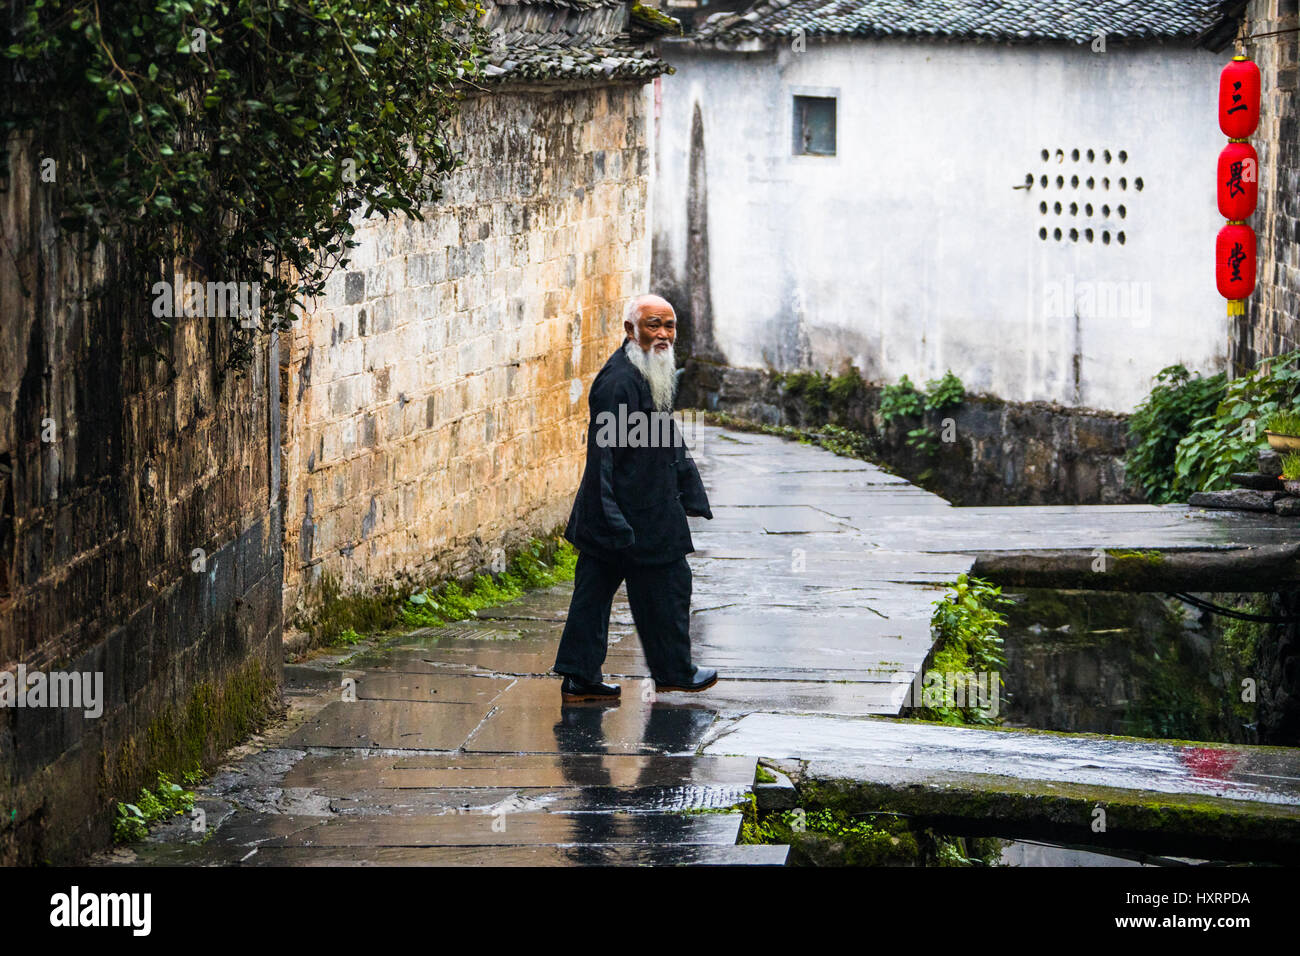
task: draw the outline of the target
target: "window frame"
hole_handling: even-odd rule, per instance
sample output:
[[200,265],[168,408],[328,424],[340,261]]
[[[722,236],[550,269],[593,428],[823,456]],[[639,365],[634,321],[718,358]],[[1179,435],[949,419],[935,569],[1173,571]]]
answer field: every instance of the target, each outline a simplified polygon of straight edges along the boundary
[[[840,154],[840,125],[839,118],[840,92],[838,88],[815,87],[790,87],[789,91],[791,107],[788,113],[790,119],[789,138],[792,159],[835,160]],[[810,151],[803,149],[799,119],[804,108],[799,101],[808,99],[831,100],[831,134],[833,142],[831,152]]]

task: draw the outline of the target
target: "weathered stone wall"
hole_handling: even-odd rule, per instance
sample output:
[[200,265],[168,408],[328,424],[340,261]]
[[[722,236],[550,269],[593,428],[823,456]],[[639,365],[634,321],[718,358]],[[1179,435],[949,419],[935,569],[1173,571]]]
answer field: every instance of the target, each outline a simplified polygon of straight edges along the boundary
[[317,585],[329,575],[348,593],[401,581],[464,573],[489,562],[493,551],[563,523],[581,474],[587,413],[586,387],[622,338],[622,307],[628,296],[645,290],[649,262],[645,234],[648,164],[642,87],[628,85],[546,92],[507,92],[466,101],[453,131],[454,146],[467,162],[451,176],[443,200],[424,210],[425,221],[366,222],[348,270],[334,275],[325,298],[296,325],[285,352],[286,614],[311,610]]
[[1258,664],[1260,743],[1293,746],[1300,746],[1300,627],[1295,622],[1300,613],[1300,589],[1293,588],[1268,594],[1265,615],[1291,620],[1286,623],[1270,623],[1259,628]]
[[[1234,369],[1239,373],[1257,364],[1260,359],[1290,351],[1300,346],[1300,128],[1297,124],[1297,95],[1300,90],[1300,33],[1284,32],[1247,41],[1246,52],[1261,70],[1261,124],[1251,140],[1260,159],[1260,205],[1250,221],[1258,236],[1258,276],[1256,293],[1248,299],[1246,315],[1233,319],[1231,358]],[[1295,29],[1300,23],[1299,0],[1253,0],[1246,9],[1239,36]],[[1222,52],[1224,63],[1236,50],[1235,44]]]
[[[275,344],[261,346],[246,376],[223,375],[226,319],[180,318],[168,334],[148,311],[149,295],[122,248],[79,249],[77,241],[59,237],[52,193],[37,176],[39,157],[24,145],[11,143],[9,188],[0,198],[0,671],[71,671],[102,675],[103,714],[87,718],[84,708],[0,709],[0,865],[67,861],[108,839],[112,800],[133,798],[158,768],[174,773],[220,754],[273,705],[280,676],[281,538],[273,432],[278,415]],[[195,548],[207,556],[197,571]]]
[[815,426],[829,422],[858,430],[867,436],[880,459],[899,473],[959,505],[1108,504],[1143,502],[1141,490],[1127,482],[1123,459],[1128,447],[1127,416],[1041,402],[1016,403],[985,395],[969,396],[961,405],[938,412],[925,412],[923,422],[937,437],[944,434],[944,420],[952,418],[951,442],[939,442],[937,456],[929,458],[908,445],[906,432],[922,423],[916,420],[885,424],[880,413],[881,387],[867,384],[848,402],[810,402],[804,395],[792,395],[776,376],[760,370],[742,369],[691,361],[684,374],[678,404],[731,414],[751,421],[774,425]]

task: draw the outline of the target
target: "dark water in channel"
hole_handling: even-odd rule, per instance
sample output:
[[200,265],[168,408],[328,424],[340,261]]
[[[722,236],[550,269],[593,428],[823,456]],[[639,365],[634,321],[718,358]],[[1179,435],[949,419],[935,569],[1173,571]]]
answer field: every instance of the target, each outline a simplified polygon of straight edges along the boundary
[[[1027,589],[1007,594],[1020,602],[1007,610],[1008,625],[1003,632],[1006,661],[1001,709],[1005,725],[1054,730],[1235,743],[1256,743],[1255,707],[1241,681],[1254,674],[1252,628],[1207,614],[1164,595],[1115,592]],[[1237,595],[1197,595],[1225,604]]]

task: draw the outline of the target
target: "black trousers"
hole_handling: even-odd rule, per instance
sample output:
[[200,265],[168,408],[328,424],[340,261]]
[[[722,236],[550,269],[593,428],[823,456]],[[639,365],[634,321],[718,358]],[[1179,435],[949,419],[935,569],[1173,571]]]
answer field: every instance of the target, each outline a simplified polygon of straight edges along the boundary
[[684,556],[669,564],[650,566],[608,562],[580,552],[576,565],[574,591],[553,670],[589,681],[601,681],[608,644],[608,625],[614,596],[620,584],[626,580],[628,600],[645,657],[653,677],[660,683],[684,683],[692,677],[689,628],[692,575]]

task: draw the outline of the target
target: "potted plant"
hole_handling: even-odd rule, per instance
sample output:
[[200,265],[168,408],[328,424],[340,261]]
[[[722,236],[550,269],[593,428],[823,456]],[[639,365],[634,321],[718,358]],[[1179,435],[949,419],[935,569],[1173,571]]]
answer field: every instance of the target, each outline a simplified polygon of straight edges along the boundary
[[1270,447],[1277,451],[1300,452],[1300,412],[1283,410],[1275,413],[1270,417],[1265,431]]
[[1282,456],[1282,479],[1285,490],[1294,495],[1300,495],[1300,453],[1292,452]]

